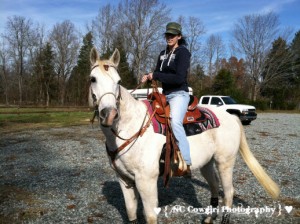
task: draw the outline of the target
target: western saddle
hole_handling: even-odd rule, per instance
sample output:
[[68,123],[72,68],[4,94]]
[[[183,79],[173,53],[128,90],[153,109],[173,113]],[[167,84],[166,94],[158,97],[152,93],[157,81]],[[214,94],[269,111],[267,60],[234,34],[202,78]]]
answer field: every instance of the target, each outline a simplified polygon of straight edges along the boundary
[[[170,117],[170,107],[166,100],[166,96],[162,94],[157,91],[154,91],[148,95],[147,99],[151,101],[152,101],[152,106],[153,110],[156,110],[155,117],[160,123],[165,124]],[[200,111],[197,109],[198,101],[197,97],[192,95],[190,95],[190,99],[188,108],[183,121],[183,124],[194,123],[199,122],[201,115]]]
[[[166,100],[166,96],[158,92],[156,81],[152,81],[153,92],[149,94],[147,98],[151,103],[152,108],[155,113],[154,115],[157,121],[165,125],[166,129],[166,143],[164,147],[163,152],[161,156],[161,160],[164,163],[160,163],[160,172],[164,179],[164,186],[168,186],[168,182],[172,176],[184,176],[187,170],[187,166],[182,156],[177,144],[177,141],[173,133],[170,123],[170,107]],[[199,121],[201,117],[201,113],[199,109],[197,109],[198,101],[197,97],[191,95],[189,105],[183,121],[183,124],[195,123]]]

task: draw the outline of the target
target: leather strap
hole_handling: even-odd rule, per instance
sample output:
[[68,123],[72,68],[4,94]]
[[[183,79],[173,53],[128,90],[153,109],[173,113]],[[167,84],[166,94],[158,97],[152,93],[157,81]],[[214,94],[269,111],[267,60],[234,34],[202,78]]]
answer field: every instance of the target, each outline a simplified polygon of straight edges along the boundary
[[112,133],[117,137],[123,140],[125,140],[125,142],[115,150],[113,151],[108,150],[108,148],[107,147],[107,152],[110,157],[111,157],[112,161],[114,161],[116,157],[116,155],[132,142],[140,136],[142,136],[150,125],[151,123],[151,121],[156,111],[155,109],[149,118],[149,119],[144,127],[143,127],[138,131],[130,138],[129,139],[125,139],[119,136],[115,131],[116,130],[111,129]]

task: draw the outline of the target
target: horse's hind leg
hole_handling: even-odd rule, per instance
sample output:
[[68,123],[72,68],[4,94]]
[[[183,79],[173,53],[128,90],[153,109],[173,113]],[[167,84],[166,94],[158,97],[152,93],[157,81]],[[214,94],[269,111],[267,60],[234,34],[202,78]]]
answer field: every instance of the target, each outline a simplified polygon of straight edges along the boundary
[[[225,161],[227,162],[217,163],[217,165],[221,180],[224,193],[224,201],[223,203],[225,207],[232,208],[234,191],[232,180],[233,180],[233,169],[235,161],[235,157],[228,159]],[[225,211],[222,216],[222,224],[229,223],[230,219],[230,211],[228,212]]]
[[125,204],[128,217],[128,218],[131,223],[135,223],[137,220],[137,216],[136,214],[137,210],[138,194],[136,189],[134,186],[130,187],[128,187],[126,183],[122,180],[120,179],[119,181],[123,194],[125,200]]
[[[218,205],[219,186],[219,181],[215,172],[214,165],[214,161],[213,158],[210,162],[200,169],[203,176],[206,180],[209,185],[211,193],[211,199],[210,204],[214,209],[217,209]],[[216,210],[212,214],[207,217],[204,222],[207,223],[213,223],[213,219],[215,219],[217,214]]]

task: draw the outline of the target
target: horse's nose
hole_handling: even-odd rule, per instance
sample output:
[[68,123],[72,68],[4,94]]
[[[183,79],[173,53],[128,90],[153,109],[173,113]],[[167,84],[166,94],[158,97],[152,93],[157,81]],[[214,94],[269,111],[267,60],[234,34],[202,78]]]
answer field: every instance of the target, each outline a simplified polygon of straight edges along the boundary
[[113,116],[114,114],[114,117],[111,117],[115,119],[118,117],[118,113],[116,109],[114,108],[105,108],[101,110],[100,113],[100,117],[104,119],[110,116]]
[[105,119],[107,116],[108,112],[108,108],[105,108],[101,110],[99,114],[99,115],[101,119]]
[[119,115],[117,109],[109,107],[110,108],[105,108],[101,110],[99,115],[101,119],[101,124],[104,126],[110,126],[112,125],[114,120],[118,119]]

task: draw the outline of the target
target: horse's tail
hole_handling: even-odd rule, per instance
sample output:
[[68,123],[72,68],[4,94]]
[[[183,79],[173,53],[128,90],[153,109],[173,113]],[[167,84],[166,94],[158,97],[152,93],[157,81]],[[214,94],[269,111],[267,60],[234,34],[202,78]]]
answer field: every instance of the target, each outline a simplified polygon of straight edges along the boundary
[[280,190],[278,186],[268,175],[263,168],[259,163],[250,150],[247,142],[245,134],[244,129],[241,123],[239,122],[241,129],[241,133],[240,150],[239,150],[244,160],[247,165],[259,182],[273,199],[279,198],[278,197],[280,193]]

